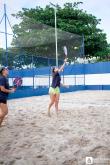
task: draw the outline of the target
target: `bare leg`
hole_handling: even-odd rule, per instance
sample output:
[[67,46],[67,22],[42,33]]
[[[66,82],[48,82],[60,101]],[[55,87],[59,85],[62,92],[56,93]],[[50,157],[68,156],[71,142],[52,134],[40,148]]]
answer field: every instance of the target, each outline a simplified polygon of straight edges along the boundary
[[7,104],[1,103],[0,104],[0,127],[5,117],[8,113],[8,109]]
[[55,101],[55,95],[51,94],[50,95],[50,102],[48,108],[48,116],[51,117],[50,112],[50,110]]
[[4,119],[4,117],[0,119],[0,128]]
[[59,108],[58,107],[59,102],[60,94],[56,94],[55,100],[55,104],[56,114],[58,115]]
[[1,106],[0,109],[0,127],[2,122],[3,122],[4,114],[2,111]]

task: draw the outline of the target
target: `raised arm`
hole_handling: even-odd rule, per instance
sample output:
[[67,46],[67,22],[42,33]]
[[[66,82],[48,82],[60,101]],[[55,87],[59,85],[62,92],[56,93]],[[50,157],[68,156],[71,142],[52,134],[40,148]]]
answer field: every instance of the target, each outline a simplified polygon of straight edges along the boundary
[[59,68],[58,72],[64,71],[63,70],[67,61],[67,57],[65,60],[64,58],[64,64]]

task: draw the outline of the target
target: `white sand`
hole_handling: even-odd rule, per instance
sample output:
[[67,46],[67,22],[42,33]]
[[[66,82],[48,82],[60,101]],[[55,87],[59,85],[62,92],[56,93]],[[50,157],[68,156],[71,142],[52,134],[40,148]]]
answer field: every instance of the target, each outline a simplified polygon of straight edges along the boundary
[[[47,109],[49,100],[49,96],[43,96],[12,100],[8,101],[9,107],[9,113],[8,117],[5,122],[6,125],[0,128],[0,165],[86,165],[85,160],[86,156],[94,157],[97,165],[104,165],[105,162],[109,164],[106,165],[110,165],[110,101],[110,91],[84,91],[80,92],[77,92],[61,94],[60,103],[60,107],[61,111],[58,117],[56,116],[54,108],[52,110],[52,116],[50,119],[47,115]],[[101,160],[98,159],[101,158]]]

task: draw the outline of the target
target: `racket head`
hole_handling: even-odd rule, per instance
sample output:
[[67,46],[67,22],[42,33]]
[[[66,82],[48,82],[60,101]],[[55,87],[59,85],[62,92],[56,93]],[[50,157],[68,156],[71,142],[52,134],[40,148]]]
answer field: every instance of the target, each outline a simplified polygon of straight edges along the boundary
[[63,58],[68,59],[67,57],[68,53],[67,47],[65,46],[63,47],[64,55],[65,57]]
[[67,52],[67,47],[65,46],[64,45],[63,49],[65,57],[66,58],[67,58],[68,50]]
[[21,77],[16,77],[13,81],[13,86],[16,88],[20,87],[21,86],[22,86],[23,81]]

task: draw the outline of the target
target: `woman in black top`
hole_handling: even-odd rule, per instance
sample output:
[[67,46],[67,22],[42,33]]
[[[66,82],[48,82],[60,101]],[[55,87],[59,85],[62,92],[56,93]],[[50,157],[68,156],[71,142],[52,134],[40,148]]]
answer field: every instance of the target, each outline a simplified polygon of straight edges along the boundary
[[10,93],[11,93],[15,91],[15,88],[11,89],[9,89],[9,85],[7,77],[8,75],[8,69],[4,67],[3,66],[0,70],[0,127],[5,117],[8,113],[7,100],[9,92]]
[[50,109],[54,103],[55,105],[56,113],[58,114],[59,109],[58,108],[59,99],[60,95],[60,90],[61,82],[61,78],[59,73],[63,70],[65,65],[67,61],[67,58],[66,60],[65,58],[64,63],[60,68],[54,67],[52,70],[52,83],[50,89],[49,87],[50,101],[48,108],[48,116],[50,117],[51,116],[50,113]]

